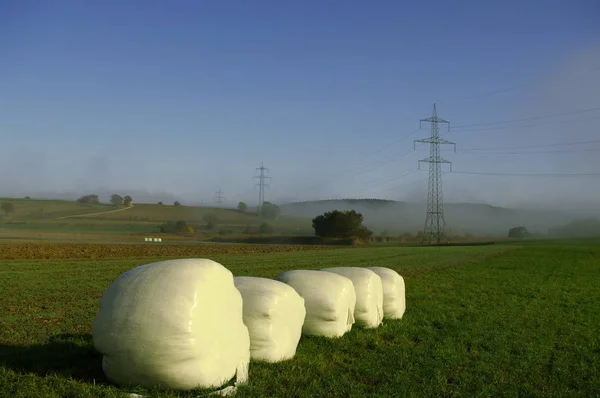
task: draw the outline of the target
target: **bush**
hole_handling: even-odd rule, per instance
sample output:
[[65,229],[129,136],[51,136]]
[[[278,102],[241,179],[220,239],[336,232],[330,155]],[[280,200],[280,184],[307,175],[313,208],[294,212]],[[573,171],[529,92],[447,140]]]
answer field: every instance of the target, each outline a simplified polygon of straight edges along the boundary
[[163,224],[159,225],[159,229],[161,233],[181,234],[188,235],[192,235],[195,231],[193,227],[188,225],[184,220],[180,220],[178,221],[169,221]]
[[273,226],[266,222],[262,222],[259,228],[259,232],[262,234],[271,234],[275,231],[274,230]]
[[209,230],[215,229],[218,225],[218,219],[216,215],[214,214],[207,214],[203,216],[203,220],[206,222],[205,228]]
[[6,215],[9,215],[13,213],[14,211],[14,207],[13,203],[9,202],[3,202],[0,206],[0,207]]
[[262,217],[272,219],[276,219],[280,214],[280,210],[279,206],[267,201],[265,201],[262,206],[260,210],[260,214]]
[[94,194],[90,194],[82,196],[79,198],[77,200],[78,203],[87,204],[100,204],[98,195]]
[[363,218],[362,214],[353,210],[349,211],[341,211],[335,210],[313,218],[312,223],[313,227],[317,236],[328,238],[356,238],[365,240],[369,240],[373,233],[362,224]]
[[508,236],[510,238],[523,238],[531,236],[531,235],[528,230],[524,227],[520,226],[520,227],[511,228],[509,231]]

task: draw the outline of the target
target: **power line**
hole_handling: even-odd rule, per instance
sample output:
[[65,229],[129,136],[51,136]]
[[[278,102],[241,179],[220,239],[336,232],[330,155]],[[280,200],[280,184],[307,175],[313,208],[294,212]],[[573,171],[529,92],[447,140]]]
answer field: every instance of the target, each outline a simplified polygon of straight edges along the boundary
[[590,149],[567,150],[545,151],[531,151],[509,152],[470,152],[466,152],[466,154],[473,155],[477,154],[480,155],[520,155],[543,154],[547,154],[568,153],[572,153],[595,152],[600,152],[600,148],[594,148]]
[[[447,103],[451,102],[453,103],[465,101],[499,94],[507,92],[529,87],[539,83],[539,81],[532,81],[520,84],[516,84],[512,86],[492,91],[464,97],[460,98],[442,100],[437,102]],[[600,66],[597,66],[590,68],[582,72],[594,72],[600,70]]]
[[497,173],[479,172],[457,171],[453,171],[448,174],[456,174],[475,175],[498,176],[512,176],[549,177],[570,177],[595,176],[600,176],[600,173],[566,173],[562,174],[558,173],[538,173],[540,174],[532,173]]
[[257,209],[257,213],[260,214],[264,203],[264,188],[269,186],[265,182],[265,180],[269,180],[272,178],[265,175],[265,171],[268,172],[270,171],[266,168],[265,168],[263,163],[261,161],[261,166],[255,170],[260,171],[260,175],[253,177],[259,179],[259,183],[255,185],[259,187],[259,197]]
[[221,206],[221,205],[224,201],[224,193],[219,189],[216,193],[216,200],[218,205]]
[[600,143],[600,140],[590,140],[586,141],[578,141],[561,143],[543,144],[537,144],[521,146],[499,147],[477,148],[473,148],[461,149],[460,152],[475,151],[501,150],[524,149],[534,148],[553,147],[580,145],[595,144]]
[[424,242],[427,238],[431,242],[435,240],[439,244],[445,236],[445,222],[443,206],[443,195],[441,169],[441,164],[446,163],[451,164],[451,162],[445,159],[440,156],[440,145],[443,144],[455,145],[456,144],[440,137],[438,123],[447,123],[449,128],[449,122],[437,116],[436,104],[434,104],[431,118],[421,119],[419,123],[426,122],[431,123],[431,136],[425,139],[415,140],[415,147],[417,142],[430,144],[430,156],[419,161],[419,169],[421,162],[430,163],[429,171],[427,209],[423,238]]
[[475,132],[486,131],[493,131],[511,129],[522,129],[562,124],[571,124],[586,121],[598,120],[600,117],[593,117],[595,118],[583,119],[576,119],[572,120],[556,121],[548,123],[540,123],[521,125],[515,125],[503,126],[484,128],[460,129],[456,130],[452,129],[451,133]]
[[474,127],[479,126],[495,125],[500,124],[511,123],[525,121],[537,120],[554,117],[572,115],[592,112],[600,110],[600,107],[596,108],[592,108],[581,110],[576,111],[559,113],[547,115],[516,119],[492,122],[471,124],[455,126],[454,128]]

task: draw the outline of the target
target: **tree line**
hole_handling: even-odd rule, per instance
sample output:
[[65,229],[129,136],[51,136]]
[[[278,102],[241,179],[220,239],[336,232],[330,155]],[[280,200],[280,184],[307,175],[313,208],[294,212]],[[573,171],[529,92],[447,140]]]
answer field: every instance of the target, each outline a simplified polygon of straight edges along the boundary
[[[118,194],[113,194],[110,198],[110,203],[115,206],[123,206],[127,207],[131,206],[133,200],[131,196],[128,195],[122,196]],[[100,200],[98,194],[89,194],[79,197],[76,201],[77,203],[86,204],[100,204]]]

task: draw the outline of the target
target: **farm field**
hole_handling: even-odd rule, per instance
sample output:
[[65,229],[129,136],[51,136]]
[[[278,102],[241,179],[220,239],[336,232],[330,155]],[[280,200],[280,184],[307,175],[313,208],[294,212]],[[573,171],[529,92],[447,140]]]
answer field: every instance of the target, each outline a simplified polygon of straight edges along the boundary
[[[276,234],[313,234],[311,220],[306,218],[282,215],[275,220],[265,220],[251,212],[241,212],[232,209],[208,207],[162,205],[154,204],[135,204],[130,208],[116,207],[106,204],[85,204],[63,200],[5,199],[0,202],[10,202],[15,209],[10,215],[0,214],[0,238],[27,239],[61,239],[65,237],[81,240],[95,240],[101,238],[107,241],[120,241],[134,239],[140,240],[143,236],[160,234],[159,225],[169,221],[174,222],[181,220],[196,227],[198,231],[195,238],[201,240],[224,232],[228,235],[245,233],[249,230],[257,230],[262,222],[267,221],[272,225]],[[201,227],[206,224],[205,216],[215,217],[218,226],[211,231],[204,231]]]
[[251,363],[249,383],[238,390],[238,397],[476,396],[595,396],[600,390],[600,263],[600,248],[592,240],[585,243],[562,241],[552,245],[548,242],[521,245],[508,244],[472,247],[368,247],[320,250],[289,251],[283,246],[272,246],[266,254],[260,246],[223,245],[227,250],[208,245],[193,252],[140,253],[146,257],[112,258],[28,259],[0,260],[0,395],[10,397],[117,397],[133,391],[146,396],[177,397],[206,396],[206,390],[182,393],[117,388],[106,383],[101,368],[101,358],[92,347],[90,329],[102,293],[122,272],[139,265],[169,257],[206,256],[222,263],[236,275],[248,275],[272,278],[282,271],[292,269],[317,269],[328,266],[385,266],[395,269],[405,277],[407,289],[407,310],[403,320],[386,322],[374,331],[355,328],[340,339],[302,338],[295,359],[281,364]]

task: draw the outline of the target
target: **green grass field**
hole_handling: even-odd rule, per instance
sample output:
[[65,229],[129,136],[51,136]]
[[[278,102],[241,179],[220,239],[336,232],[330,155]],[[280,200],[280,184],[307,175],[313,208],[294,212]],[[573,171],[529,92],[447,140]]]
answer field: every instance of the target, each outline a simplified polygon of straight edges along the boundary
[[[386,247],[342,249],[288,253],[218,255],[213,257],[237,274],[272,278],[282,271],[292,269],[316,269],[327,266],[388,266],[398,271],[405,277],[407,289],[407,312],[401,321],[387,321],[375,330],[354,329],[340,339],[302,338],[295,359],[281,364],[251,363],[249,383],[238,390],[238,397],[481,396],[598,396],[600,392],[600,248],[598,241],[554,243],[474,247],[441,247],[419,248]],[[90,329],[103,292],[123,271],[159,258],[130,260],[26,260],[2,261],[0,267],[0,395],[8,397],[115,397],[134,392],[156,397],[205,396],[205,391],[181,393],[117,388],[106,383],[101,368],[101,357],[92,349]]]
[[0,198],[0,202],[11,202],[14,208],[13,213],[7,215],[0,211],[0,237],[9,237],[25,239],[31,236],[49,238],[66,234],[84,236],[101,235],[107,239],[119,240],[127,236],[141,236],[159,233],[159,225],[165,222],[182,220],[191,225],[201,226],[205,224],[204,216],[213,214],[217,219],[217,229],[200,233],[197,238],[201,240],[216,235],[221,231],[227,234],[243,234],[248,228],[256,230],[262,222],[267,221],[272,225],[278,235],[284,234],[313,235],[311,220],[292,216],[281,216],[276,220],[265,220],[250,212],[243,213],[232,209],[204,207],[164,205],[152,204],[135,204],[132,208],[114,212],[117,208],[107,204],[81,204],[74,201],[58,200],[34,200]]

